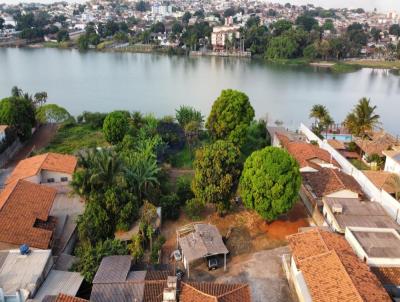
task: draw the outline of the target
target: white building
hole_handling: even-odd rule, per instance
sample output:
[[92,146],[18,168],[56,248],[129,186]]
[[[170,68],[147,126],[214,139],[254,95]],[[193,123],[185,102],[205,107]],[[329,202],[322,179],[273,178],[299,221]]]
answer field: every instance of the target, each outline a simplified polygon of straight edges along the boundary
[[384,170],[389,172],[398,174],[400,177],[400,147],[394,147],[393,150],[384,151],[383,153],[386,157],[385,166]]
[[233,42],[237,39],[240,39],[240,34],[239,30],[240,26],[236,25],[229,26],[225,25],[223,26],[217,26],[213,27],[213,31],[211,35],[211,43],[213,47],[213,50],[216,51],[225,50],[226,47],[228,43]]

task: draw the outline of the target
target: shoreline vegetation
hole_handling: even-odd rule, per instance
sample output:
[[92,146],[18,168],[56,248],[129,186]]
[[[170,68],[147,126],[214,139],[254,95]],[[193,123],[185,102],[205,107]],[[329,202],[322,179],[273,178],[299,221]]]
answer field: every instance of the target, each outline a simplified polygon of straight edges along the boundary
[[[220,56],[242,59],[261,59],[268,63],[272,64],[290,66],[310,66],[312,67],[328,69],[335,73],[349,73],[357,71],[363,68],[398,70],[400,69],[400,60],[391,61],[371,59],[350,59],[342,61],[329,61],[311,60],[306,58],[284,59],[269,60],[263,59],[259,56],[255,55],[250,57],[246,56]],[[148,53],[172,55],[185,56],[190,56],[189,53],[182,49],[178,49],[159,47],[153,45],[137,44],[122,48],[107,48],[108,45],[112,44],[112,41],[106,41],[99,44],[96,48],[90,49],[87,51],[106,52],[141,53]],[[28,48],[32,48],[36,49],[41,48],[76,49],[78,49],[67,42],[40,42],[42,43],[31,44],[24,47]],[[201,55],[194,55],[197,57]]]

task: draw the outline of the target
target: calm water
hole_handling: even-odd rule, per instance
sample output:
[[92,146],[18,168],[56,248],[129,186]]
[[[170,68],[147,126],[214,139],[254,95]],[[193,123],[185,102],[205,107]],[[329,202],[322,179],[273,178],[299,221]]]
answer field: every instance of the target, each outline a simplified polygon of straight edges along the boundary
[[358,99],[364,96],[370,97],[376,106],[386,129],[396,135],[400,134],[400,77],[383,70],[364,69],[354,73],[339,75],[309,67],[294,67],[274,66],[246,59],[172,57],[160,55],[119,53],[80,53],[74,50],[40,49],[0,49],[0,98],[8,96],[12,86],[16,85],[32,93],[43,90],[48,92],[50,102],[58,103],[76,116],[84,110],[95,111],[109,111],[115,109],[139,110],[143,112],[153,112],[158,116],[173,114],[175,109],[183,104],[191,104],[207,115],[212,104],[222,89],[230,88],[242,90],[249,96],[258,117],[268,115],[269,121],[282,120],[290,127],[296,127],[300,121],[307,121],[310,108],[313,104],[320,103],[328,107],[336,121],[342,121],[346,114],[354,105]]

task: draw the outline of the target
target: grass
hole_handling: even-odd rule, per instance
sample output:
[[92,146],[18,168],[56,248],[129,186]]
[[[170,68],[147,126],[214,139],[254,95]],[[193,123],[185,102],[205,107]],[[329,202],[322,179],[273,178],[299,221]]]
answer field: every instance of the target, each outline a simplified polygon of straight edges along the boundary
[[335,73],[348,73],[357,71],[362,67],[358,65],[353,65],[342,63],[335,63],[330,69]]
[[356,159],[350,159],[350,161],[353,165],[355,167],[359,170],[370,170],[370,167],[363,162],[363,161]]
[[103,147],[108,145],[101,130],[97,129],[94,129],[87,125],[80,125],[75,125],[61,126],[56,135],[52,141],[49,146],[39,151],[40,153],[51,152],[55,152],[67,154],[72,154],[80,150],[85,148],[98,147]]
[[185,148],[180,151],[173,155],[172,155],[170,160],[173,167],[176,168],[192,169],[193,167],[194,155],[194,151],[190,150],[187,144],[185,144]]
[[371,68],[391,69],[400,69],[400,60],[392,61],[371,60],[365,59],[366,60],[361,60],[347,61],[343,64],[347,65],[364,67]]
[[297,58],[295,59],[282,59],[266,60],[269,62],[274,64],[292,66],[297,66],[308,65],[310,62],[310,60],[305,58]]

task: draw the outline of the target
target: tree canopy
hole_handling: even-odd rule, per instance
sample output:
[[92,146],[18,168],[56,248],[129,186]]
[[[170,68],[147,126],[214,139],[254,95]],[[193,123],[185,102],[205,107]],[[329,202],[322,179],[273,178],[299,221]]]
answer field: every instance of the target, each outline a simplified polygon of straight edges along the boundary
[[240,91],[228,89],[221,92],[221,94],[214,103],[212,107],[211,112],[207,120],[206,127],[214,139],[227,139],[237,144],[243,143],[246,135],[247,127],[249,126],[255,115],[254,110],[250,103],[247,95]]
[[119,111],[115,111],[110,113],[106,116],[103,126],[103,131],[106,139],[109,143],[114,144],[121,142],[128,130],[129,126],[128,114],[125,112]]
[[245,206],[250,209],[254,209],[262,218],[268,221],[273,221],[280,215],[286,213],[293,207],[297,200],[301,182],[301,179],[298,162],[282,149],[274,147],[267,147],[261,150],[256,151],[246,160],[242,174],[240,179],[239,190]]
[[371,106],[370,99],[362,98],[354,108],[352,112],[348,114],[346,118],[344,123],[346,127],[352,134],[356,136],[363,137],[369,132],[373,130],[379,123],[380,116],[375,113],[377,106]]
[[196,151],[196,157],[194,165],[195,169],[195,175],[192,184],[192,189],[197,199],[198,199],[206,203],[213,203],[217,205],[217,211],[222,214],[229,209],[230,200],[236,188],[240,172],[240,150],[232,143],[227,141],[219,140]]
[[36,110],[36,117],[39,122],[44,123],[61,123],[71,118],[71,116],[69,113],[66,109],[55,104],[47,104],[40,107]]

